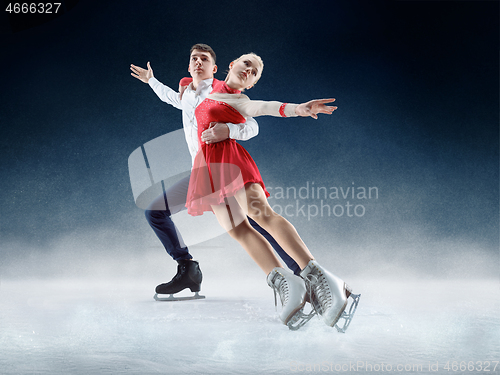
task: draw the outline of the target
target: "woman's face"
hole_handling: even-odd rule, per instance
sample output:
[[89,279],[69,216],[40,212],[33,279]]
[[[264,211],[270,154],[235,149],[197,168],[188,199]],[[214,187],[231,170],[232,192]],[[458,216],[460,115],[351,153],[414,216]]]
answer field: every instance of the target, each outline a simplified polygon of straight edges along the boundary
[[251,88],[260,77],[262,71],[260,62],[252,55],[242,55],[238,60],[234,61],[230,64],[230,70],[228,76],[227,84],[231,87],[238,89],[247,89]]

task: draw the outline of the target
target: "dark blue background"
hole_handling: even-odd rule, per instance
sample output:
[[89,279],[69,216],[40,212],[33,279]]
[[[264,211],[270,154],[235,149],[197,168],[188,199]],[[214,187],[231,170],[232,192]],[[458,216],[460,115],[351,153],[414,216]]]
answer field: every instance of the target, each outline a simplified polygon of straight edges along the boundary
[[[247,95],[255,99],[301,102],[315,98],[335,97],[339,108],[331,117],[323,116],[318,120],[259,118],[260,136],[244,144],[255,158],[266,182],[274,186],[303,186],[308,180],[323,186],[378,186],[380,197],[365,223],[345,221],[301,229],[352,238],[374,234],[404,238],[406,228],[413,226],[430,238],[470,241],[494,254],[498,249],[498,15],[498,1],[251,1],[195,1],[185,2],[161,1],[84,1],[68,3],[66,14],[45,23],[19,31],[19,22],[2,13],[2,89],[0,93],[0,208],[0,235],[4,244],[16,242],[41,246],[64,234],[104,227],[126,229],[127,224],[116,220],[128,214],[139,217],[131,221],[143,224],[133,200],[126,164],[130,153],[145,142],[181,127],[180,111],[162,103],[148,87],[130,76],[129,64],[144,66],[150,61],[157,79],[175,89],[180,78],[187,75],[189,48],[196,42],[208,43],[217,51],[219,71],[215,78],[223,79],[229,61],[250,50],[262,56],[265,66],[262,79]],[[2,244],[2,257],[14,251]]]

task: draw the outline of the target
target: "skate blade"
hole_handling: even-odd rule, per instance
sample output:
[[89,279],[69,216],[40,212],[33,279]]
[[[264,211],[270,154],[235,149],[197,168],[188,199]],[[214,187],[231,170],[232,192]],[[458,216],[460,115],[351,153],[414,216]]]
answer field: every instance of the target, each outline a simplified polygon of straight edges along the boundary
[[[338,320],[334,326],[337,330],[337,331],[341,333],[345,333],[351,322],[358,305],[361,294],[354,294],[350,293],[348,299],[352,297],[352,302],[349,308],[349,311],[347,312],[344,310],[341,314]],[[343,319],[343,324],[341,327],[339,324]]]
[[304,313],[302,309],[292,316],[292,317],[287,324],[288,328],[293,331],[295,331],[301,328],[302,327],[311,319],[316,315],[316,311],[314,309],[312,310],[307,314]]
[[205,296],[201,295],[197,292],[192,296],[182,297],[176,297],[172,294],[171,294],[167,297],[161,297],[156,293],[153,298],[157,301],[181,301],[188,300],[205,299]]

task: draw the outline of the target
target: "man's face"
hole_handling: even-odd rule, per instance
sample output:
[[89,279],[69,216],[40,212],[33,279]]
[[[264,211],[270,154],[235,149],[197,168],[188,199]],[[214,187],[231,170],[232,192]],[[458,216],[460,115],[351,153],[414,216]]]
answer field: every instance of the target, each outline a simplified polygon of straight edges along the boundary
[[188,69],[193,79],[197,79],[200,81],[211,78],[213,78],[214,73],[217,71],[217,66],[215,65],[209,52],[198,50],[193,50],[190,57],[190,61]]

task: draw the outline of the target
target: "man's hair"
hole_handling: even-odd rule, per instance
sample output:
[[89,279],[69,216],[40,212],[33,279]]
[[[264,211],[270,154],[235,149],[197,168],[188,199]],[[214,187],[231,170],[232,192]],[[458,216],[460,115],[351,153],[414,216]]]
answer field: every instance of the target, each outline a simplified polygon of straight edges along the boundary
[[199,50],[207,52],[209,52],[212,57],[214,65],[215,63],[216,65],[216,55],[212,48],[205,44],[199,43],[192,46],[190,51],[190,55],[192,54],[194,50]]

